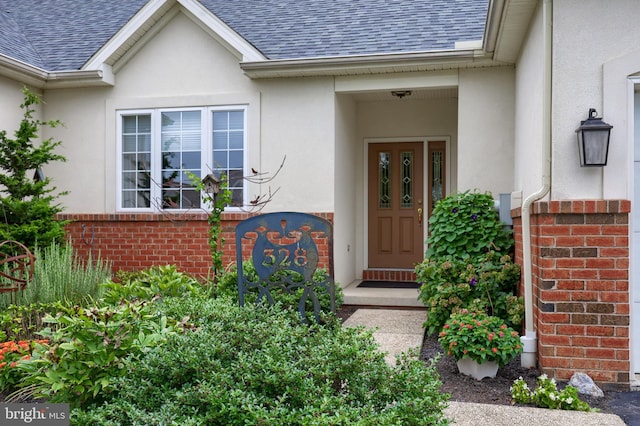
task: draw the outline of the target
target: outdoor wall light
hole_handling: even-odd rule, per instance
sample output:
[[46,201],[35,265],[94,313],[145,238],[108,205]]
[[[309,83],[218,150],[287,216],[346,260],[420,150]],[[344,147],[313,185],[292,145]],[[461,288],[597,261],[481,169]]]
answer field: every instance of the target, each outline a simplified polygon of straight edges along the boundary
[[605,122],[600,118],[596,117],[597,112],[594,108],[590,108],[588,119],[581,122],[580,128],[576,129],[581,167],[604,166],[607,164],[608,151],[612,126]]

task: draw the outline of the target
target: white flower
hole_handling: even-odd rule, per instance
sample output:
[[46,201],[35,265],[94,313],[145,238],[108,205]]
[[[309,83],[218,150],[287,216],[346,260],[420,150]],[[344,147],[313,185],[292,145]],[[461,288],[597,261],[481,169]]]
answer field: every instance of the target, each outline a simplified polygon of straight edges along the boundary
[[538,378],[541,380],[546,380],[548,378],[547,374],[543,374]]
[[549,395],[549,398],[553,401],[557,400],[556,399],[556,397],[555,393],[551,392]]
[[567,398],[565,402],[570,405],[572,404],[573,400],[570,396],[569,398]]

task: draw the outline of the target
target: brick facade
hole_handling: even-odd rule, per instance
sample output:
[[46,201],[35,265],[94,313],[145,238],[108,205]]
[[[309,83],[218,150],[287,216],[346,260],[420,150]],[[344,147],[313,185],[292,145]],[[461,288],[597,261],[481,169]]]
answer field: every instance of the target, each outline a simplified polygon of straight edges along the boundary
[[[586,372],[597,382],[607,388],[628,388],[630,380],[629,309],[629,215],[631,206],[629,200],[571,200],[533,203],[531,214],[532,272],[535,326],[538,338],[538,361],[541,371],[559,380],[567,380],[576,372]],[[516,244],[516,261],[522,265],[522,229],[520,208],[512,211]]]
[[[117,214],[59,214],[58,219],[72,221],[66,226],[67,235],[78,255],[85,260],[91,254],[111,261],[113,271],[123,270],[132,271],[160,265],[175,264],[179,270],[200,278],[210,277],[212,263],[209,246],[207,214],[203,213],[158,213],[119,213]],[[236,258],[235,227],[241,221],[249,217],[249,213],[223,213],[222,222],[222,237],[225,239],[223,261],[225,265],[235,264]],[[326,266],[328,257],[327,241],[316,241],[320,255],[320,266]],[[333,213],[316,213],[316,215],[332,221]],[[249,259],[251,246],[243,247],[244,252],[243,257]]]

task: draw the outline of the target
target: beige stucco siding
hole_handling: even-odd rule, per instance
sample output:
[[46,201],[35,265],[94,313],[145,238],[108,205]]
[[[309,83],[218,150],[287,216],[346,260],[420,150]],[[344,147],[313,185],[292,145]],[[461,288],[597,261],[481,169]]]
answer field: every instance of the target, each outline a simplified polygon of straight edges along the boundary
[[334,148],[335,132],[334,118],[335,102],[332,78],[318,78],[316,79],[299,79],[267,80],[260,82],[259,87],[262,95],[261,110],[261,140],[260,149],[261,167],[266,171],[274,171],[286,155],[285,166],[271,186],[280,190],[267,207],[268,211],[290,211],[317,212],[334,211],[334,194],[335,152]]
[[514,70],[510,67],[460,70],[458,121],[459,125],[457,157],[458,190],[477,189],[483,192],[490,191],[496,198],[499,193],[509,193],[513,189],[514,121],[514,103],[515,99],[514,82]]
[[515,89],[516,93],[515,116],[514,191],[520,196],[515,198],[512,207],[518,207],[517,200],[525,198],[539,189],[542,185],[543,151],[543,143],[544,131],[543,127],[544,101],[544,62],[543,33],[541,8],[538,8],[530,26],[515,72]]
[[[637,41],[640,37],[640,28],[637,24],[637,18],[640,14],[640,2],[633,0],[620,0],[613,3],[596,0],[562,0],[553,3],[553,112],[553,199],[580,198],[630,198],[628,176],[630,172],[631,142],[627,133],[628,119],[628,93],[624,90],[627,75],[640,72],[640,68],[625,70],[630,74],[621,74],[608,81],[603,74],[604,66],[620,57],[629,55],[636,50],[636,57],[640,58]],[[596,108],[603,119],[614,126],[611,137],[609,164],[604,168],[580,168],[574,132],[581,120],[587,119],[588,108]],[[621,84],[624,89],[618,90]]]
[[[23,102],[23,98],[22,89],[24,85],[18,82],[9,79],[5,77],[0,76],[0,112],[0,130],[6,130],[9,137],[13,138],[14,131],[17,129],[23,116],[22,110],[18,108]],[[35,93],[39,93],[38,90],[31,88]],[[37,106],[38,113],[41,109]],[[41,118],[37,116],[33,118]]]

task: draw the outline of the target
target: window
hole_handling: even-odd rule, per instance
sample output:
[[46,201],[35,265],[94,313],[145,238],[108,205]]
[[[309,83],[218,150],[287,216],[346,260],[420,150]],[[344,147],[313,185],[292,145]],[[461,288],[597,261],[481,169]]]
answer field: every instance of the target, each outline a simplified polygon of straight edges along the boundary
[[156,211],[172,209],[185,210],[202,207],[202,199],[189,178],[190,173],[202,177],[213,171],[218,177],[227,176],[232,194],[231,206],[239,207],[244,204],[244,183],[246,132],[246,111],[244,107],[225,108],[217,107],[199,108],[141,110],[119,112],[119,208],[123,210],[137,210]]

